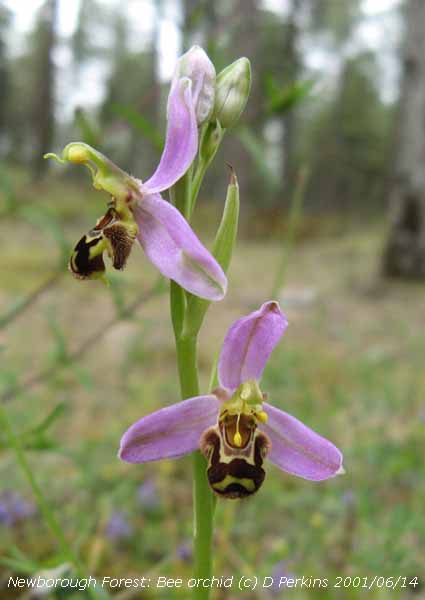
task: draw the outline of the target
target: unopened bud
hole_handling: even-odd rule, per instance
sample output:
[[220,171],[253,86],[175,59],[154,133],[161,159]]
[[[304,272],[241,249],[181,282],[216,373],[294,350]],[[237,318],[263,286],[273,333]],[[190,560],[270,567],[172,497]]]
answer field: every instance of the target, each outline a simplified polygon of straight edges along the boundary
[[247,58],[243,57],[226,67],[217,77],[215,103],[213,116],[220,121],[222,127],[226,129],[234,125],[237,121],[244,109],[249,95],[251,82],[251,72],[250,63]]
[[203,49],[198,46],[193,46],[191,49],[179,58],[173,78],[172,87],[180,78],[187,77],[192,81],[192,93],[198,126],[209,120],[214,107],[216,74],[215,67]]

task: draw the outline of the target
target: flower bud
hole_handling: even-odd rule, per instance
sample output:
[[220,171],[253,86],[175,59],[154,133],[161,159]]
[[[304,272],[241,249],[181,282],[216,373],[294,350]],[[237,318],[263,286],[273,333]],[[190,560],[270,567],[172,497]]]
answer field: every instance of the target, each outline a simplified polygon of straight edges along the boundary
[[251,72],[250,63],[247,58],[242,57],[224,69],[217,77],[215,101],[214,111],[213,116],[219,120],[223,128],[228,128],[234,125],[240,116],[245,107],[249,95],[251,82]]
[[215,89],[216,74],[214,65],[201,47],[197,46],[193,46],[190,50],[180,57],[177,64],[172,83],[172,88],[180,78],[187,77],[192,81],[192,96],[195,107],[196,115],[198,126],[209,120],[214,107]]

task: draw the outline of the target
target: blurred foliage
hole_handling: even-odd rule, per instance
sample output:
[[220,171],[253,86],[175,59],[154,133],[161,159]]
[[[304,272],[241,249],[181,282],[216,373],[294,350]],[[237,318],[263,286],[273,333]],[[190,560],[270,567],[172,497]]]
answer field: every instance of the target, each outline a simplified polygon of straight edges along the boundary
[[269,101],[269,112],[273,114],[282,114],[290,110],[296,106],[309,94],[313,87],[314,83],[313,81],[301,81],[289,86],[287,85],[280,87],[274,80],[272,76],[269,76],[266,80],[266,88],[265,88]]
[[[357,35],[358,27],[368,21],[360,1],[340,2],[333,0],[288,0],[282,13],[267,10],[259,0],[205,1],[181,0],[182,19],[179,24],[184,44],[201,43],[209,49],[218,71],[241,54],[251,59],[254,74],[251,97],[246,111],[238,126],[241,135],[226,139],[203,189],[208,198],[221,197],[225,191],[216,185],[222,174],[224,163],[229,160],[238,171],[243,199],[260,214],[272,207],[287,213],[298,170],[304,165],[311,165],[312,173],[305,211],[348,211],[361,215],[363,210],[381,212],[389,150],[393,106],[384,100],[380,84],[382,76],[376,53],[366,52]],[[55,148],[78,136],[99,147],[125,169],[145,177],[156,163],[164,130],[161,106],[165,104],[166,87],[158,77],[159,43],[158,35],[168,6],[161,2],[152,3],[149,13],[151,20],[142,36],[135,23],[117,2],[106,5],[99,0],[88,0],[81,3],[75,30],[71,36],[60,38],[54,22],[56,43],[49,52],[70,50],[67,75],[57,67],[55,75]],[[35,127],[32,91],[43,78],[44,63],[37,62],[34,50],[40,42],[37,27],[23,39],[18,52],[7,52],[7,25],[12,14],[3,7],[0,14],[0,77],[6,77],[0,115],[0,158],[27,164],[40,141]],[[72,97],[72,88],[87,85],[91,72],[105,74],[98,80],[103,89],[94,106],[91,99],[86,107],[80,100],[78,110],[71,114],[63,109]],[[310,56],[315,53],[325,54],[334,74],[310,67]],[[322,167],[324,163],[333,165],[332,169]],[[321,152],[316,152],[319,139]]]
[[[10,25],[11,18],[12,14],[10,10],[1,3],[0,4],[0,90],[4,90],[8,88],[9,79],[7,59],[7,51],[5,39],[5,33]],[[4,127],[6,120],[6,95],[2,92],[0,95],[0,131]]]
[[327,31],[338,46],[345,44],[349,40],[354,28],[362,20],[361,4],[360,0],[350,0],[350,2],[341,2],[337,0],[319,0],[315,2],[310,2],[308,7],[311,13],[310,16],[313,30],[317,32]]
[[326,103],[316,102],[314,115],[310,115],[300,127],[301,131],[299,152],[302,157],[312,165],[312,175],[306,201],[307,207],[312,211],[331,210],[350,211],[359,214],[374,207],[376,211],[384,209],[382,193],[390,150],[388,133],[394,113],[392,107],[383,107],[376,84],[377,76],[377,67],[374,55],[367,53],[346,61],[340,80],[336,95]]

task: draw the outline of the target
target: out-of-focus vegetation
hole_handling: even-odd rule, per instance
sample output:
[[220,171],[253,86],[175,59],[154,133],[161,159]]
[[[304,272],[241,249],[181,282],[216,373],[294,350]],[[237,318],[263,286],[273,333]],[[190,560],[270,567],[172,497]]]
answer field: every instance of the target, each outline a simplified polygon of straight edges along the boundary
[[[388,160],[391,153],[391,133],[395,99],[380,61],[380,53],[371,51],[371,42],[360,35],[363,27],[379,25],[379,16],[368,17],[360,0],[347,2],[299,0],[282,1],[280,13],[269,10],[258,0],[238,0],[212,3],[188,0],[177,7],[179,32],[186,47],[197,41],[207,47],[218,71],[242,54],[252,61],[253,81],[250,102],[236,132],[223,146],[204,196],[220,200],[225,184],[222,176],[224,161],[230,160],[239,173],[245,202],[258,212],[277,211],[283,215],[289,204],[294,179],[301,166],[308,165],[312,170],[305,203],[309,212],[382,213]],[[137,13],[134,2],[120,3],[83,0],[74,30],[64,36],[59,25],[59,13],[68,14],[58,0],[45,1],[36,15],[34,29],[17,43],[11,34],[14,13],[1,4],[0,52],[2,101],[0,109],[2,159],[31,167],[35,178],[44,173],[48,163],[39,160],[43,153],[61,147],[69,140],[80,138],[97,145],[125,169],[146,177],[155,161],[164,126],[164,105],[168,83],[160,80],[159,57],[173,52],[158,34],[170,19],[168,2],[141,2]],[[383,23],[396,19],[389,9],[381,17]],[[146,14],[152,22],[137,23]],[[398,69],[394,54],[391,70]],[[396,51],[397,39],[391,41]]]
[[[207,48],[218,70],[243,54],[251,59],[254,78],[251,97],[240,123],[224,143],[203,187],[194,228],[208,242],[218,222],[227,183],[226,160],[236,168],[241,186],[241,235],[230,274],[230,292],[224,301],[212,306],[201,341],[201,378],[206,391],[209,371],[230,322],[260,305],[275,290],[291,325],[267,369],[264,384],[274,402],[336,443],[345,453],[346,476],[317,485],[278,473],[270,464],[262,491],[245,503],[217,503],[214,575],[311,575],[332,580],[338,575],[420,576],[425,553],[423,512],[424,480],[420,475],[424,450],[423,362],[425,339],[420,326],[424,311],[423,286],[379,279],[380,257],[387,233],[385,223],[396,157],[398,95],[388,81],[388,71],[407,66],[398,55],[403,15],[393,3],[372,17],[361,0],[287,0],[274,11],[258,0],[141,2],[135,23],[134,2],[82,1],[74,32],[65,35],[58,24],[64,1],[42,1],[30,33],[17,32],[11,2],[0,2],[0,391],[35,474],[67,535],[91,574],[124,577],[191,576],[191,465],[188,459],[138,467],[123,464],[115,458],[120,437],[129,424],[150,410],[178,401],[179,393],[165,287],[138,247],[134,249],[127,270],[113,277],[109,289],[96,282],[78,283],[65,269],[71,245],[94,224],[107,197],[92,189],[87,175],[76,168],[64,172],[40,159],[44,151],[57,150],[72,139],[84,139],[136,175],[146,179],[157,162],[163,136],[167,85],[160,77],[160,56],[168,52],[163,27],[172,19],[185,48],[196,42]],[[4,432],[0,430],[0,599],[16,597],[6,586],[10,574],[31,575],[64,563],[64,559],[36,509],[31,494],[16,465]],[[360,598],[361,591],[328,589],[324,591],[291,592],[295,597]],[[385,27],[389,28],[386,49],[373,47],[362,33]],[[150,590],[133,598],[187,598],[187,590]],[[290,210],[303,173],[302,197],[291,226]],[[249,598],[282,597],[283,591],[258,591]],[[215,598],[231,600],[238,592],[216,591]],[[422,226],[418,217],[408,232],[416,237]],[[390,592],[373,589],[370,598],[387,598]],[[288,228],[296,246],[286,254]],[[405,590],[397,590],[391,597],[406,598]]]

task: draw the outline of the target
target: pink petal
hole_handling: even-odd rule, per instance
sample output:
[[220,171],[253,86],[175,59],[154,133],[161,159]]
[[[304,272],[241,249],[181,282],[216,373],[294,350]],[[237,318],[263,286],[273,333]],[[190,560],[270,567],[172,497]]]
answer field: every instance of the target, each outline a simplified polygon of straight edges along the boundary
[[241,384],[251,379],[259,380],[270,355],[282,336],[287,326],[287,320],[281,311],[278,303],[273,300],[262,305],[260,309],[238,320],[230,327],[224,341],[219,361],[218,370],[220,384],[225,387],[234,390]]
[[192,82],[187,78],[181,78],[171,89],[168,104],[168,125],[164,150],[157,169],[150,179],[143,184],[143,188],[149,193],[158,192],[169,188],[184,175],[192,163],[196,155],[198,147],[198,130],[194,104],[192,97]]
[[342,466],[343,455],[332,443],[309,428],[294,417],[264,402],[263,407],[269,418],[267,425],[259,426],[268,436],[272,444],[268,457],[279,468],[291,474],[310,480],[318,481],[328,479],[344,472]]
[[118,456],[123,460],[130,463],[143,463],[168,458],[176,458],[199,449],[199,441],[203,432],[217,422],[219,402],[214,395],[196,397],[183,401],[166,408],[161,409],[144,417],[132,425],[122,437]]
[[210,300],[220,300],[224,297],[227,287],[227,279],[222,269],[210,253],[202,244],[179,211],[169,203],[163,200],[159,194],[153,194],[144,196],[133,212],[139,228],[138,239],[144,249],[147,256],[163,275],[175,281],[188,291],[202,298]]

